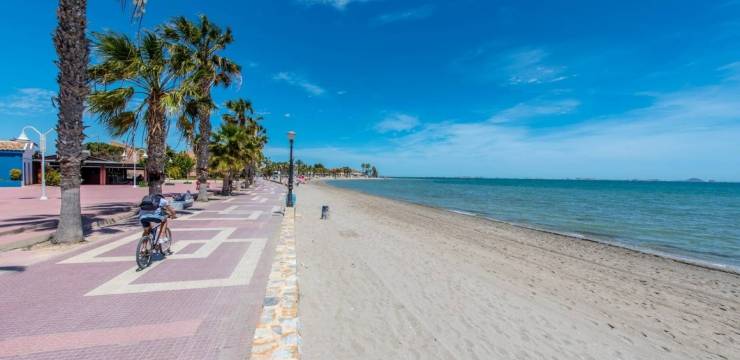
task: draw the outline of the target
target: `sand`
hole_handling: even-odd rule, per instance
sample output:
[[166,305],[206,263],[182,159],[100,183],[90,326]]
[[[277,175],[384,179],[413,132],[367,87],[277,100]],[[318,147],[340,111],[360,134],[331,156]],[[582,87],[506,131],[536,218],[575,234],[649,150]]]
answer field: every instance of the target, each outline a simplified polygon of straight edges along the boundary
[[[298,187],[296,231],[300,297],[299,309],[304,360],[321,359],[740,359],[740,276],[686,264],[607,245],[522,228],[440,210],[347,191],[316,182]],[[331,206],[330,220],[319,220],[321,204]]]

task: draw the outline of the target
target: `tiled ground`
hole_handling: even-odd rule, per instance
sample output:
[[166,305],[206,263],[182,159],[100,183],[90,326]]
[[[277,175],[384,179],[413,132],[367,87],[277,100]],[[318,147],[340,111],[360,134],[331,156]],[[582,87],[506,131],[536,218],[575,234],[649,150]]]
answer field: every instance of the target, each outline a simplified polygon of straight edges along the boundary
[[[39,200],[41,189],[39,185],[33,185],[20,188],[0,188],[0,243],[0,247],[12,248],[14,244],[35,239],[42,239],[51,235],[56,228],[57,220],[60,208],[60,192],[59,187],[47,187],[48,200]],[[83,220],[86,227],[98,221],[108,218],[122,215],[130,211],[149,190],[144,187],[133,188],[129,185],[82,185],[80,192]],[[181,193],[188,191],[196,192],[194,184],[177,184],[163,186],[164,194]]]
[[193,211],[172,222],[175,254],[162,261],[155,261],[149,269],[137,273],[133,255],[139,230],[133,227],[129,231],[13,272],[13,258],[0,253],[0,298],[0,358],[21,359],[132,359],[144,358],[179,359],[235,359],[248,357],[256,323],[262,307],[263,297],[275,247],[274,239],[283,215],[272,213],[280,208],[284,198],[283,188],[273,183],[261,183],[248,194],[232,198],[225,202],[211,202],[205,209]]

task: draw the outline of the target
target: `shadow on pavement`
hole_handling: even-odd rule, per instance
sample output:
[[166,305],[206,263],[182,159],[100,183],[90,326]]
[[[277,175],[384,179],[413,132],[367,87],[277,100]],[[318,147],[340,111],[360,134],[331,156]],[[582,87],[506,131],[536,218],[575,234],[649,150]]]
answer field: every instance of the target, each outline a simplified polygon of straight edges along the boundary
[[27,269],[26,268],[25,266],[0,266],[0,272],[4,271],[13,272],[23,272]]

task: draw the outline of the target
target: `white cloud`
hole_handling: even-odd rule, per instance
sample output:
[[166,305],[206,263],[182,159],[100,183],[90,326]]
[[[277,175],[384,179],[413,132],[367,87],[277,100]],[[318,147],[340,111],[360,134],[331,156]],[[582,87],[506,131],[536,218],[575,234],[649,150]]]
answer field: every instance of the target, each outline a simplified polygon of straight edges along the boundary
[[557,115],[563,115],[573,112],[580,104],[579,100],[569,99],[554,101],[544,101],[538,100],[531,102],[523,102],[502,111],[489,118],[489,122],[498,123],[505,123],[518,120],[544,116]]
[[737,81],[740,80],[740,61],[730,63],[723,66],[718,69],[720,71],[725,73],[725,76],[726,80],[733,80]]
[[341,91],[337,91],[337,95],[341,95],[340,96],[344,95],[348,93],[348,91],[344,90],[339,90]]
[[419,118],[409,115],[400,113],[396,113],[387,117],[375,126],[375,130],[380,133],[397,132],[403,132],[411,130],[415,128],[419,125]]
[[344,10],[352,3],[361,3],[371,1],[369,0],[297,0],[303,3],[310,5],[322,5],[331,6],[339,10]]
[[562,81],[569,77],[565,73],[565,67],[547,64],[545,60],[550,55],[542,49],[534,48],[536,49],[521,49],[505,54],[501,60],[502,70],[507,74],[509,83],[514,85],[527,84],[536,84]]
[[415,8],[409,9],[399,12],[383,14],[375,18],[375,22],[382,24],[386,24],[396,22],[404,21],[417,20],[427,18],[431,16],[435,10],[434,6],[430,5],[426,5]]
[[22,88],[17,90],[14,94],[8,95],[0,98],[0,114],[7,115],[28,115],[53,112],[54,108],[52,98],[56,96],[56,92],[50,90],[38,88]]
[[521,48],[502,51],[494,45],[486,44],[467,54],[454,62],[453,66],[463,73],[469,74],[480,80],[501,82],[510,85],[542,84],[559,82],[574,76],[568,73],[565,66],[554,64],[549,60],[550,54],[542,48]]
[[[299,156],[305,160],[319,160],[331,164],[371,162],[385,175],[523,177],[560,178],[587,177],[621,179],[643,178],[680,179],[695,178],[740,181],[740,106],[736,94],[740,93],[740,82],[726,82],[718,85],[652,95],[652,103],[646,107],[556,128],[534,129],[516,122],[493,122],[488,119],[467,123],[448,121],[429,123],[419,126],[417,130],[392,139],[387,145],[361,148],[318,147],[301,149]],[[526,112],[515,106],[498,114],[517,113],[537,116],[538,111]],[[557,113],[558,106],[552,106],[546,113]],[[561,107],[568,110],[576,104],[567,105],[567,101]]]
[[291,118],[292,114],[290,113],[285,113],[284,116],[286,118]]
[[318,96],[323,95],[326,91],[325,89],[316,84],[312,83],[293,73],[287,72],[281,72],[274,75],[273,79],[275,80],[284,82],[290,85],[295,86],[301,88],[308,93],[313,96]]

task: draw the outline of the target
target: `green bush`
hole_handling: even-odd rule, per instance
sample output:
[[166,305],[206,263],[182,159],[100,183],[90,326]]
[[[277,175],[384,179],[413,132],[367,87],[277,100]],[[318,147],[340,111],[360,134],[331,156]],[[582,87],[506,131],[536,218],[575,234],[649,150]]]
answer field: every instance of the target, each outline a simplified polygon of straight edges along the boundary
[[10,180],[15,181],[21,180],[22,178],[22,173],[20,169],[16,168],[12,168],[9,173]]
[[174,167],[167,167],[165,170],[168,179],[179,179],[183,177],[182,171],[181,168],[173,166]]
[[46,171],[45,177],[46,181],[46,185],[53,186],[58,186],[60,185],[61,177],[60,172],[54,169],[47,168]]
[[176,152],[168,147],[166,152],[167,158],[165,168],[165,173],[169,179],[182,179],[186,178],[195,165],[195,160],[188,155],[186,151]]

